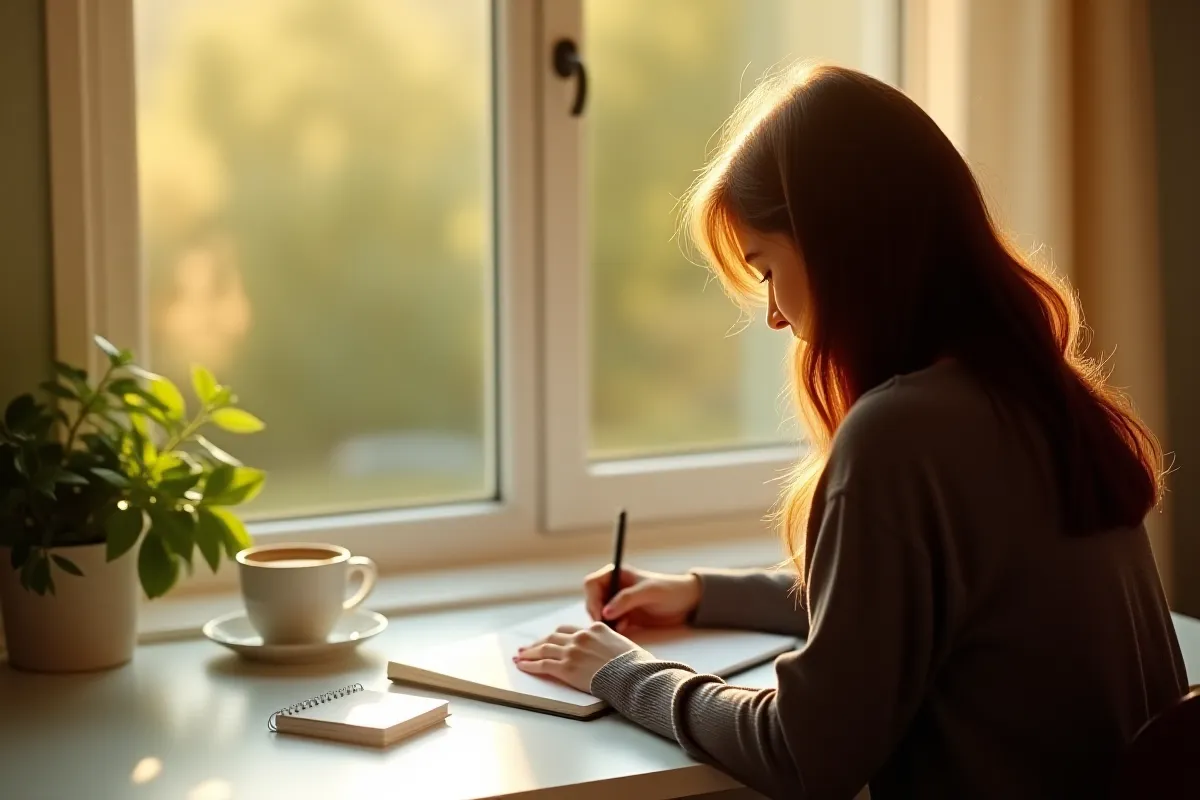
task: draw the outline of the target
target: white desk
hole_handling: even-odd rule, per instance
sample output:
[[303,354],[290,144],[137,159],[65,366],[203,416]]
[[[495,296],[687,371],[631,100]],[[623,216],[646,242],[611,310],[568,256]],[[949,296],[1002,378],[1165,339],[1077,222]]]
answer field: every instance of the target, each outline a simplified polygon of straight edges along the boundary
[[[206,640],[142,646],[131,664],[115,671],[71,676],[26,675],[0,664],[0,796],[17,800],[94,800],[152,798],[156,800],[297,800],[351,797],[363,800],[505,798],[636,800],[700,795],[738,788],[739,784],[713,769],[690,760],[674,745],[611,715],[585,723],[453,698],[451,722],[384,751],[267,733],[268,714],[294,701],[357,681],[368,687],[386,686],[385,666],[390,654],[479,632],[559,605],[553,601],[396,619],[382,636],[363,645],[354,659],[328,666],[272,667],[247,663]],[[1200,682],[1200,622],[1179,617],[1177,623],[1192,682]],[[769,665],[739,677],[738,683],[765,685],[774,679]]]

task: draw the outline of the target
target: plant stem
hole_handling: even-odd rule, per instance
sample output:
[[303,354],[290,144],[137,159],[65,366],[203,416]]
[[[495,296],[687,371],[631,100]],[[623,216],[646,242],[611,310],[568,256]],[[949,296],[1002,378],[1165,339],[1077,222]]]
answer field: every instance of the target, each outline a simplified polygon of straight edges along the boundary
[[199,412],[196,417],[190,422],[177,434],[169,439],[166,445],[162,448],[162,452],[168,452],[174,449],[189,438],[193,434],[207,421],[207,408]]
[[87,402],[82,404],[78,415],[75,421],[69,429],[67,439],[64,448],[64,453],[70,453],[76,435],[84,420],[89,416],[94,398],[100,396],[106,383],[115,369],[114,365],[110,363],[107,369],[100,380],[92,397]]

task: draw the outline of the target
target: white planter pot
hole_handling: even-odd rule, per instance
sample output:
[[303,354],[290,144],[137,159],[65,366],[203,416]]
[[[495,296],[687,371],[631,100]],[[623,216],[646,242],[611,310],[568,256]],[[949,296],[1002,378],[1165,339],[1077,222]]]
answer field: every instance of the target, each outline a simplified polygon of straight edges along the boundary
[[0,548],[0,598],[9,663],[15,668],[39,672],[79,672],[114,667],[128,662],[132,657],[135,644],[139,585],[137,580],[135,548],[111,563],[106,561],[106,545],[102,544],[55,548],[50,551],[69,559],[79,567],[84,577],[72,576],[52,566],[56,593],[42,596],[21,587],[18,571],[12,569],[9,548]]

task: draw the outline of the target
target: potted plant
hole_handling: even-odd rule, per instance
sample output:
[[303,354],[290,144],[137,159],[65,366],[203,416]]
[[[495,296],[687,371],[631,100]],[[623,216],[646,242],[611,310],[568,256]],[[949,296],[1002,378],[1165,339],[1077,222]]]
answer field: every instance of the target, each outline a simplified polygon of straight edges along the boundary
[[9,661],[14,667],[47,672],[91,670],[129,662],[136,639],[138,584],[148,598],[161,597],[175,585],[183,568],[191,572],[197,552],[213,571],[251,543],[244,525],[228,508],[252,499],[262,488],[266,474],[244,465],[202,435],[209,424],[234,433],[252,433],[264,428],[258,417],[238,407],[235,395],[202,366],[193,366],[191,377],[197,403],[191,414],[177,385],[134,364],[132,354],[96,336],[109,364],[94,384],[83,369],[55,362],[56,379],[39,387],[57,402],[44,404],[28,393],[11,400],[0,422],[0,595]]

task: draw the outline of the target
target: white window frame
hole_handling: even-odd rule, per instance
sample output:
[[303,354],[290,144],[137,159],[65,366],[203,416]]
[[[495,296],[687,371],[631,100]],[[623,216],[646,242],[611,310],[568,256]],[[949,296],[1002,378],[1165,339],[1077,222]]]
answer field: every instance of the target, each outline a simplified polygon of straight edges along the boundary
[[[586,66],[587,52],[582,0],[556,0],[543,5],[541,51],[546,55],[542,70],[543,194],[545,198],[543,231],[545,328],[555,334],[545,339],[545,445],[547,477],[546,520],[550,530],[572,530],[602,523],[623,506],[634,519],[665,520],[702,514],[742,513],[770,506],[780,492],[780,481],[801,454],[797,444],[631,459],[596,461],[589,459],[591,303],[586,295],[588,276],[587,188],[585,184],[586,110],[581,118],[568,114],[575,92],[575,80],[564,81],[549,68],[549,55],[562,37],[577,42]],[[871,52],[878,48],[872,70],[899,77],[901,10],[898,0],[842,0],[859,2],[870,25],[863,33]]]
[[[565,112],[575,87],[552,73],[550,57],[553,41],[565,35],[584,45],[581,0],[496,0],[496,260],[495,278],[498,369],[495,382],[499,499],[489,501],[253,523],[250,532],[259,540],[322,539],[374,557],[384,571],[405,571],[484,562],[605,552],[616,506],[627,507],[637,527],[635,550],[766,534],[765,515],[779,490],[775,480],[796,456],[795,446],[591,464],[587,459],[587,352],[583,254],[581,125]],[[132,0],[48,0],[45,4],[57,358],[97,369],[100,364],[90,336],[96,332],[145,353],[145,295],[140,266]],[[215,578],[197,571],[194,586],[232,585],[236,571],[224,568]],[[581,265],[578,269],[546,268],[564,263]],[[546,536],[567,529],[575,536]],[[859,0],[883,5],[897,0]]]

